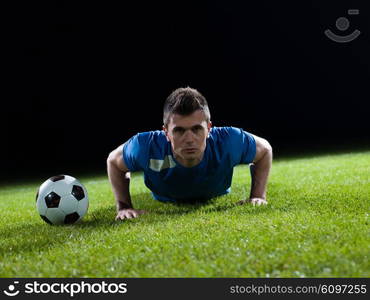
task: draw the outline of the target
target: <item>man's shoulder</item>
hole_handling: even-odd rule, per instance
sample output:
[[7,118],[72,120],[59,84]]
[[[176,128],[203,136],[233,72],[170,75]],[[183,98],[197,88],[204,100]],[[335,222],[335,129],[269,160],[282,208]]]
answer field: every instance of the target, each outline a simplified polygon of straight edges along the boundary
[[249,132],[245,131],[241,128],[230,126],[225,126],[223,127],[212,127],[210,134],[210,137],[213,141],[215,145],[218,144],[222,144],[220,145],[225,146],[229,145],[230,148],[237,147],[247,142],[245,141],[248,140],[251,135]]
[[241,129],[239,128],[234,127],[230,126],[225,126],[221,127],[212,127],[210,132],[210,136],[211,136],[214,138],[220,139],[224,139],[228,138],[233,135],[238,134],[240,134]]
[[154,131],[149,131],[141,132],[137,133],[134,137],[135,137],[141,142],[147,143],[156,142],[165,142],[166,140],[165,134],[163,130],[156,130]]
[[242,163],[251,163],[255,155],[255,142],[252,134],[246,131],[241,128],[234,127],[228,126],[230,127],[216,127],[213,132],[210,136],[214,142],[211,143],[215,149],[231,155],[232,166]]
[[166,144],[166,138],[164,133],[159,130],[155,131],[140,132],[130,138],[123,146],[123,156],[126,164],[130,171],[135,171],[144,170],[148,167],[148,163],[150,159],[159,159],[163,156],[167,149]]
[[138,146],[141,150],[142,152],[152,156],[159,156],[157,157],[163,156],[163,155],[167,150],[167,146],[168,142],[166,138],[165,134],[163,130],[154,130],[156,131],[151,131],[141,132],[137,133],[135,137],[134,137],[137,141]]

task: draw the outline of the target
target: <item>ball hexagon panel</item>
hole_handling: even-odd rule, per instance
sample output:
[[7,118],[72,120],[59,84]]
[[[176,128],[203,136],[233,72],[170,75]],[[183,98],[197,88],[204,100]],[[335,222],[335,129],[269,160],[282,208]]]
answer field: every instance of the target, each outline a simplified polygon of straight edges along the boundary
[[87,197],[85,197],[85,198],[79,201],[78,202],[78,207],[77,211],[80,216],[82,217],[86,214],[88,210],[89,202]]
[[48,220],[54,224],[64,224],[65,213],[58,208],[48,208],[46,212],[45,216]]
[[62,196],[70,194],[72,190],[72,186],[68,183],[63,180],[62,181],[58,181],[54,183],[53,187],[53,191],[62,197]]
[[65,214],[70,214],[78,211],[78,201],[70,194],[71,195],[67,195],[63,196],[59,204],[59,206],[58,208],[62,210]]
[[61,196],[68,195],[72,193],[72,188],[73,190],[74,185],[81,185],[78,180],[72,177],[67,175],[63,175],[65,179],[54,182],[53,188],[53,191],[60,195]]

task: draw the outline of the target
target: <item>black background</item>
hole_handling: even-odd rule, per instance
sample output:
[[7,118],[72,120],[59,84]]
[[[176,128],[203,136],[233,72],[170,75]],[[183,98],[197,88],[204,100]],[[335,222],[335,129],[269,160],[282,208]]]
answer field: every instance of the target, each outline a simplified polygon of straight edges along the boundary
[[[370,43],[369,8],[364,1],[224,1],[176,1],[170,2],[148,1],[122,2],[32,1],[14,3],[4,10],[6,20],[3,32],[4,61],[1,118],[2,137],[0,162],[2,179],[47,173],[51,176],[61,173],[70,174],[78,170],[95,170],[104,172],[107,154],[137,132],[162,129],[162,104],[171,91],[179,87],[190,86],[198,89],[208,100],[214,126],[235,126],[269,139],[277,156],[285,150],[298,153],[312,149],[339,148],[345,145],[356,145],[369,143],[368,102],[370,98]],[[342,45],[329,40],[323,33],[328,28],[338,34],[346,35],[358,28],[362,33],[358,39]],[[335,28],[335,22],[340,16],[350,19],[350,28],[342,33]],[[347,9],[360,9],[360,16],[348,16]]]

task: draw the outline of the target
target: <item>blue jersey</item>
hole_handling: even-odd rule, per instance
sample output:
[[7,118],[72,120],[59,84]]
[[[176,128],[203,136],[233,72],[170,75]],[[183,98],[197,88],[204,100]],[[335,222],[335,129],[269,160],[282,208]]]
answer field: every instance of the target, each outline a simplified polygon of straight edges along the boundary
[[166,138],[164,131],[154,131],[139,133],[128,140],[123,146],[123,158],[127,167],[131,172],[140,171],[144,171],[144,180],[145,184],[152,192],[153,197],[158,200],[166,202],[170,201],[174,202],[179,201],[196,199],[203,200],[229,193],[232,180],[233,170],[234,166],[241,164],[248,164],[252,162],[256,153],[256,144],[253,136],[249,133],[241,129],[233,127],[212,127],[206,142],[206,148],[202,160],[198,165],[191,167],[185,167],[178,163],[174,157],[172,151],[171,144]]

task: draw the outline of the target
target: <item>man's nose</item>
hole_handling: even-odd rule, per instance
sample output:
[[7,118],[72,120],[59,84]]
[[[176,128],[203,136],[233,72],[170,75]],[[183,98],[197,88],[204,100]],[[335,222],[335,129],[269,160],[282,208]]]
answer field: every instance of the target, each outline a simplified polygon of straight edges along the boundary
[[195,134],[190,130],[186,130],[185,134],[184,135],[184,141],[187,142],[193,142],[195,139]]

